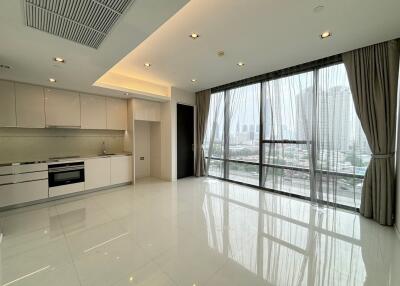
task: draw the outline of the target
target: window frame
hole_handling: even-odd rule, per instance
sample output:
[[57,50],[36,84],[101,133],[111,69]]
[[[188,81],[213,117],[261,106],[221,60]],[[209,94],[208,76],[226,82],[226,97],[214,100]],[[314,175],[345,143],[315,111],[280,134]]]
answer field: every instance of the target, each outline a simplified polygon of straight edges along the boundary
[[[278,140],[274,140],[264,139],[264,112],[263,108],[264,100],[264,95],[263,90],[266,82],[302,73],[313,72],[313,82],[314,87],[312,112],[316,115],[316,108],[318,100],[318,74],[319,70],[331,66],[343,64],[341,57],[337,56],[290,68],[284,70],[263,75],[247,79],[215,88],[211,90],[212,94],[219,92],[224,92],[224,123],[223,127],[224,147],[223,158],[211,157],[205,156],[206,160],[212,160],[223,161],[223,177],[208,175],[210,177],[236,183],[243,185],[257,188],[263,190],[320,203],[327,205],[341,208],[359,212],[359,207],[355,207],[319,199],[315,197],[316,192],[312,188],[316,187],[310,185],[310,197],[269,188],[263,186],[263,168],[266,167],[296,171],[308,173],[312,176],[316,174],[326,174],[338,177],[360,179],[364,179],[365,175],[341,172],[319,169],[315,169],[293,166],[274,164],[264,162],[264,144],[310,144],[312,149],[311,154],[313,163],[316,163],[315,152],[315,139],[313,143],[313,139],[315,135],[316,126],[312,126],[312,134],[310,140],[288,140],[284,139]],[[229,90],[259,83],[260,87],[260,100],[259,105],[260,109],[259,113],[260,117],[259,124],[259,162],[229,159],[229,116],[228,116],[230,100]],[[256,185],[229,179],[229,163],[233,163],[259,166],[259,183]]]

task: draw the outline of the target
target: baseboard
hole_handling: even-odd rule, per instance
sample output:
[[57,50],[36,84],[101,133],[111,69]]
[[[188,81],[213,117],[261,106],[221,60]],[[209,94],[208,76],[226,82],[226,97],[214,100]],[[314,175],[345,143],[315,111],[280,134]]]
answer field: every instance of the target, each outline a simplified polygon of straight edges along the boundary
[[26,207],[34,205],[41,204],[58,200],[66,198],[82,196],[92,193],[102,191],[111,190],[111,189],[132,184],[132,182],[127,182],[129,183],[124,183],[107,186],[89,190],[86,190],[74,193],[62,195],[54,197],[51,197],[39,200],[13,205],[2,207],[0,208],[0,212]]

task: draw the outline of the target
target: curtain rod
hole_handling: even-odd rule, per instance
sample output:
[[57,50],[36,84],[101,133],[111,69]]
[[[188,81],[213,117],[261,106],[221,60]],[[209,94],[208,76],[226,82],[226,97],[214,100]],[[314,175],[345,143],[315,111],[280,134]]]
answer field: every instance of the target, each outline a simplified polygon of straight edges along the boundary
[[318,68],[324,67],[342,62],[342,54],[336,55],[313,61],[302,64],[263,74],[245,79],[226,84],[212,88],[211,89],[212,93],[223,91],[229,89],[235,88],[263,81],[277,79],[283,77],[300,73],[312,70]]

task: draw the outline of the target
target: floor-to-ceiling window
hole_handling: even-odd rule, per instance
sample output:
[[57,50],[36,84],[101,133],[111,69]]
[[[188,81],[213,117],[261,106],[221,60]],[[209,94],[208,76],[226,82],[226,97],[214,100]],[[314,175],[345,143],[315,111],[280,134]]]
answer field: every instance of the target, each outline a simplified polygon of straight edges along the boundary
[[291,74],[242,86],[227,89],[212,94],[206,133],[205,148],[208,172],[210,176],[222,178],[310,199],[355,208],[359,208],[363,178],[370,159],[370,150],[355,111],[344,65],[338,63]]
[[220,92],[212,94],[210,102],[208,121],[207,122],[206,135],[204,141],[204,150],[206,158],[206,169],[209,175],[223,178],[224,176],[224,131],[225,92]]
[[226,130],[226,156],[227,160],[226,171],[226,177],[231,180],[238,181],[254,185],[259,185],[259,174],[260,120],[260,84],[259,83],[231,89],[226,92],[227,101],[226,118],[225,122]]
[[355,111],[346,71],[343,64],[339,64],[323,68],[318,70],[317,89],[317,95],[315,149],[316,164],[315,181],[315,193],[316,199],[349,206],[354,206],[359,207],[361,196],[361,189],[364,175],[370,160],[371,151]]
[[310,197],[310,170],[311,164],[312,114],[314,83],[314,77],[312,71],[281,78],[269,81],[263,83],[263,145],[262,152],[263,159],[262,176],[262,187],[298,195]]

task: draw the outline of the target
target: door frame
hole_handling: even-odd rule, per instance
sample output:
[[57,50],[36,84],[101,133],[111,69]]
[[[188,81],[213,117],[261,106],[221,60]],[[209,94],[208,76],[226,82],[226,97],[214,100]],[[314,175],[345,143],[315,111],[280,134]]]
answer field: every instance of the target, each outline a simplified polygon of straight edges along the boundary
[[194,124],[193,129],[193,142],[194,142],[193,146],[194,150],[193,155],[194,163],[193,167],[194,173],[195,175],[196,156],[196,152],[197,146],[196,142],[197,134],[196,129],[197,123],[196,121],[197,117],[197,113],[196,104],[192,104],[185,102],[180,101],[176,101],[175,106],[176,112],[175,121],[174,125],[176,129],[175,136],[174,135],[175,143],[173,147],[175,151],[175,157],[174,159],[176,163],[174,178],[177,180],[177,168],[178,170],[177,161],[178,154],[177,150],[178,136],[178,131],[177,124],[178,124],[177,120],[178,104],[193,107],[193,120]]

